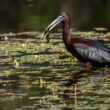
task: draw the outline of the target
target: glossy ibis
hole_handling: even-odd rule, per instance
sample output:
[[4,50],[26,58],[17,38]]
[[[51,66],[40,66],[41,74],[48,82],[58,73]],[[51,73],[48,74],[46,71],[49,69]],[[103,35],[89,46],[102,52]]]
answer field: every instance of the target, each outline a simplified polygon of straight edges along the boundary
[[98,41],[94,40],[86,39],[82,38],[78,38],[74,36],[73,37],[70,35],[71,19],[68,13],[64,12],[62,12],[50,25],[46,28],[43,34],[43,38],[46,38],[47,34],[48,36],[49,31],[51,31],[55,26],[61,22],[62,22],[63,28],[63,40],[67,50],[81,62],[85,63],[86,68],[89,69],[93,66],[104,66],[108,65],[109,67],[110,63],[110,48],[105,45],[102,43]]

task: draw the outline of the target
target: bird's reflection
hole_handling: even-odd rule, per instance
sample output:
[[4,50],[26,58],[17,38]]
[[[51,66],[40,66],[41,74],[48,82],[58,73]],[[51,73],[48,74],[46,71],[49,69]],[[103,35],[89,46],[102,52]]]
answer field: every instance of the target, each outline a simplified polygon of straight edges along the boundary
[[[83,78],[84,77],[85,78],[89,76],[84,74],[89,74],[90,80],[89,78],[86,79],[89,79],[86,83],[85,81],[85,84],[92,83],[94,82],[95,84],[95,90],[99,90],[101,87],[101,82],[102,84],[105,80],[105,76],[103,72],[96,72],[92,71],[91,73],[91,71],[87,73],[87,71],[83,70],[79,72],[77,74],[73,75],[72,79],[68,81],[68,84],[67,82],[66,86],[71,88],[72,86],[72,89],[66,89],[64,92],[64,96],[65,102],[67,106],[66,108],[65,106],[65,110],[74,110],[77,106],[78,108],[78,103],[77,96],[79,92],[80,92],[82,91],[78,89],[78,85],[77,84],[79,79]],[[90,77],[91,76],[93,77]],[[83,87],[83,84],[82,85]]]

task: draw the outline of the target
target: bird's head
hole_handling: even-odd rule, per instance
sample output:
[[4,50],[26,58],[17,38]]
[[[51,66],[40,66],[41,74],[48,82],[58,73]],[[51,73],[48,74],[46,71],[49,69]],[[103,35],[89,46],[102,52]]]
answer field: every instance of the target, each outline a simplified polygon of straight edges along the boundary
[[45,31],[43,33],[41,38],[44,38],[45,40],[46,37],[53,28],[61,22],[64,21],[69,18],[69,15],[65,12],[63,12],[58,15],[58,16],[53,22],[49,24],[47,28],[45,28]]
[[50,23],[46,29],[44,30],[46,31],[50,31],[57,25],[61,22],[65,20],[66,13],[65,12],[61,12],[63,13],[60,13],[56,19],[51,23]]

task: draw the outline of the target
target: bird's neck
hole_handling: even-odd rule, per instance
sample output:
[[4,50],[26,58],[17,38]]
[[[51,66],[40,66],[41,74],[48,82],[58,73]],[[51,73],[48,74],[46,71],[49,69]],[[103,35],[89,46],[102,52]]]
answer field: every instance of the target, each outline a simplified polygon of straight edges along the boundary
[[63,40],[65,44],[68,44],[71,38],[70,33],[70,31],[71,19],[68,19],[62,22],[63,26]]

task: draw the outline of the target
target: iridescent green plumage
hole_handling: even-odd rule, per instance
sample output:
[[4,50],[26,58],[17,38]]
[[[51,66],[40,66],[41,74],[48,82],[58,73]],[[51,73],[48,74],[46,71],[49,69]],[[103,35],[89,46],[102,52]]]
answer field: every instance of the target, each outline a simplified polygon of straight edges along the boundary
[[[74,48],[77,50],[77,51],[81,56],[83,58],[87,61],[94,63],[105,63],[105,64],[110,62],[110,48],[109,48],[105,45],[98,41],[92,40],[87,40],[92,43],[93,43],[93,46],[89,46],[88,44],[84,43],[80,43],[80,46]],[[83,45],[86,45],[86,48],[84,48],[85,46]]]

